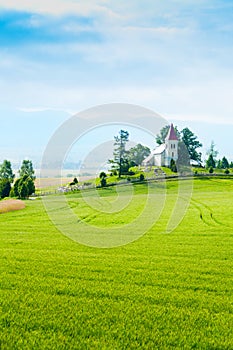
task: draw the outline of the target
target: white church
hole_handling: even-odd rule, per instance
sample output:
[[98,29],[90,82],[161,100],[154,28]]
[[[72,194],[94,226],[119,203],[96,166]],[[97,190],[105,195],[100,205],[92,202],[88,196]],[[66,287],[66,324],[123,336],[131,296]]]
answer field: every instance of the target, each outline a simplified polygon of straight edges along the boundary
[[169,167],[171,159],[172,159],[177,162],[178,156],[178,140],[173,124],[171,124],[170,128],[166,137],[165,142],[166,143],[162,144],[153,150],[151,154],[146,158],[144,160],[142,164],[144,166],[165,166]]

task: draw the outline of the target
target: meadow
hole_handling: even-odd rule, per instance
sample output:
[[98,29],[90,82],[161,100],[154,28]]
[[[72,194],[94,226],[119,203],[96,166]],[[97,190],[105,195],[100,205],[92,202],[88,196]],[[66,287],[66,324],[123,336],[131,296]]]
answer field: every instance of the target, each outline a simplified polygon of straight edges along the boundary
[[[164,233],[177,193],[177,181],[173,180],[167,181],[166,200],[165,206],[157,222],[140,238],[126,245],[109,249],[89,247],[78,243],[63,235],[51,222],[40,199],[25,201],[26,205],[25,209],[0,215],[0,349],[179,349],[233,349],[233,277],[232,273],[233,261],[233,232],[232,221],[233,199],[233,178],[220,178],[194,179],[194,187],[189,207],[182,221],[171,234]],[[126,208],[119,213],[97,214],[97,208],[91,208],[86,200],[92,198],[92,191],[88,190],[84,193],[73,193],[66,196],[68,202],[73,211],[86,223],[110,228],[115,225],[123,225],[137,216],[145,203],[147,192],[147,184],[136,184],[134,188],[133,199]],[[99,195],[104,198],[106,205],[114,203],[118,195],[113,187],[106,189],[99,189]],[[129,186],[122,186],[121,195],[129,196]],[[154,188],[158,193],[161,189],[155,182]]]

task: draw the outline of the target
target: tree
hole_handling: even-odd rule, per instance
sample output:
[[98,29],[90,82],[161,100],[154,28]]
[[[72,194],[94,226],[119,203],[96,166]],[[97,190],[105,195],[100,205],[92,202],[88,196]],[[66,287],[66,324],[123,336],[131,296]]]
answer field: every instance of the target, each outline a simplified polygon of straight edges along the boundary
[[220,159],[217,161],[217,169],[222,169],[222,163]]
[[[165,144],[165,140],[167,136],[170,126],[168,125],[165,126],[161,129],[159,134],[156,135],[156,143],[159,145],[163,144],[164,142]],[[178,139],[180,139],[180,131],[179,133],[178,129],[176,125],[174,128]]]
[[226,157],[224,156],[222,159],[221,163],[222,167],[222,169],[228,169],[229,167],[229,163]]
[[215,168],[216,166],[216,161],[215,161],[213,156],[211,152],[206,162],[206,168],[211,168],[209,167]]
[[11,162],[7,160],[4,160],[2,164],[0,166],[0,179],[5,179],[9,180],[10,183],[13,183],[15,175],[13,173],[11,165]]
[[190,159],[188,151],[183,141],[179,141],[178,146],[178,157],[177,162],[176,162],[178,167],[185,166],[189,166],[190,164]]
[[25,182],[23,182],[19,185],[18,190],[19,194],[19,198],[24,199],[28,197],[29,195],[27,186]]
[[23,160],[21,167],[19,171],[19,173],[20,177],[24,177],[22,176],[26,175],[32,179],[35,180],[36,176],[35,178],[34,173],[35,173],[33,168],[32,161],[28,160]]
[[115,141],[114,146],[115,146],[113,155],[115,159],[108,161],[113,165],[113,169],[116,169],[118,172],[119,179],[123,173],[127,172],[129,167],[129,163],[127,157],[127,152],[125,148],[127,143],[129,139],[129,135],[128,131],[120,130],[119,135],[114,137]]
[[14,184],[13,190],[16,197],[24,199],[33,194],[34,192],[35,194],[35,187],[34,180],[30,177],[26,175],[25,175],[22,177],[17,179]]
[[188,151],[190,159],[197,162],[199,164],[201,164],[201,153],[199,153],[198,154],[197,149],[203,146],[202,145],[197,139],[197,135],[196,137],[193,132],[188,128],[186,126],[181,132],[182,141],[183,141]]
[[1,179],[0,182],[0,198],[2,199],[6,197],[10,197],[9,196],[11,189],[11,184],[9,180],[7,179]]
[[206,162],[206,168],[210,168],[211,167],[215,168],[217,163],[216,156],[217,158],[218,152],[215,148],[214,140],[213,142],[212,140],[211,143],[210,147],[207,151],[206,156],[207,154],[208,158]]
[[216,146],[214,142],[215,141],[211,141],[211,144],[209,150],[208,148],[206,155],[207,153],[207,156],[213,155],[212,156],[216,163],[216,158],[219,152],[215,149],[215,145]]
[[28,196],[33,195],[31,194],[35,193],[35,186],[34,181],[31,177],[27,177],[24,182],[27,188],[28,194]]
[[175,172],[176,174],[177,170],[176,164],[174,160],[175,159],[171,159],[170,163],[170,167],[171,171]]
[[150,155],[151,152],[149,147],[145,146],[144,146],[139,143],[135,146],[129,149],[128,154],[128,159],[131,167],[132,166],[136,166],[141,164],[146,157]]
[[101,172],[99,176],[100,178],[101,187],[105,187],[107,183],[106,179],[107,177],[106,173],[105,172]]

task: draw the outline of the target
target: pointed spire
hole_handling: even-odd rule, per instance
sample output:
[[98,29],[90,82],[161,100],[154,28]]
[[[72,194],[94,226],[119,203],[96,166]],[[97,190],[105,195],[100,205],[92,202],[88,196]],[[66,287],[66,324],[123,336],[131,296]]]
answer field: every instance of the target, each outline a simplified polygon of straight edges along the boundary
[[166,138],[167,142],[169,140],[174,140],[178,141],[178,140],[174,127],[172,122]]

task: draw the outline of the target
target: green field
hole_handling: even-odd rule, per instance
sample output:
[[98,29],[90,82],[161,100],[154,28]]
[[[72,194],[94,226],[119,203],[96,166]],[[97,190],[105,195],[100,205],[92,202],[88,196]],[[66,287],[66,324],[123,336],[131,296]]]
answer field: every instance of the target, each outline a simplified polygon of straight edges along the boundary
[[[233,179],[195,179],[193,193],[190,205],[184,218],[178,227],[170,234],[164,233],[177,194],[177,181],[168,181],[165,207],[159,219],[151,229],[139,239],[127,245],[109,249],[87,247],[71,240],[59,232],[48,217],[41,200],[26,201],[26,209],[19,211],[0,215],[0,301],[0,349],[165,349],[233,349],[233,228],[232,221],[233,199]],[[86,223],[101,226],[123,225],[137,216],[145,203],[147,188],[145,184],[134,185],[135,192],[133,199],[122,213],[97,214],[97,209],[90,208],[80,194],[71,194],[66,197],[73,210]],[[113,203],[117,195],[115,188],[98,190],[106,205]],[[123,197],[128,195],[129,187],[125,186],[121,189]],[[85,195],[92,199],[92,192],[88,190]],[[159,184],[154,184],[154,190],[159,192]]]

